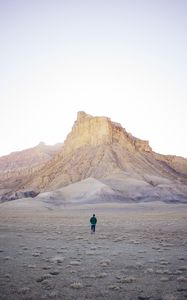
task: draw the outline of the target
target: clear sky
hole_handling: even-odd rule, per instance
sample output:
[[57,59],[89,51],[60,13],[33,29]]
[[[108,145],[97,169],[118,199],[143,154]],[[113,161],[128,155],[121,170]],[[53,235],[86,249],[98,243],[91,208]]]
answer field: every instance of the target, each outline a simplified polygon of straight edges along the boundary
[[21,150],[34,146],[42,141],[48,144],[63,142],[70,131],[77,116],[77,111],[82,110],[95,116],[108,116],[114,121],[119,123],[135,136],[149,141],[154,151],[165,154],[173,154],[187,157],[187,0],[181,0],[5,0],[0,0],[0,156],[4,155],[17,150]]

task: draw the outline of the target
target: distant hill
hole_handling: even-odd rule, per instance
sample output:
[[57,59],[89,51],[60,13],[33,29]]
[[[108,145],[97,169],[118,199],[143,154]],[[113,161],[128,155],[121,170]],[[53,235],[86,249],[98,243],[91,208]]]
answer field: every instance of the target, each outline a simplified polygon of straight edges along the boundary
[[23,195],[34,196],[38,193],[32,191],[31,193],[27,191],[25,194],[21,193],[17,196],[13,195],[12,197],[12,192],[16,192],[19,183],[24,181],[24,179],[28,177],[39,168],[48,161],[52,159],[61,149],[63,144],[60,143],[53,146],[47,145],[41,141],[37,146],[21,151],[14,152],[8,155],[0,157],[0,198],[7,199],[12,199],[22,197]]
[[[124,129],[119,123],[113,122],[108,117],[94,117],[83,112],[78,112],[77,119],[74,124],[72,130],[67,137],[63,145],[54,151],[49,159],[50,154],[43,150],[41,156],[36,154],[39,163],[33,164],[35,160],[34,155],[30,162],[33,167],[27,172],[20,171],[19,174],[10,173],[8,177],[1,177],[1,194],[4,200],[12,199],[31,195],[31,190],[34,196],[39,193],[41,194],[37,197],[43,197],[43,192],[50,201],[54,201],[54,194],[61,201],[68,201],[68,197],[63,196],[68,187],[69,201],[98,201],[152,201],[156,200],[178,202],[187,202],[187,160],[179,156],[162,155],[154,152],[149,145],[148,141],[144,141],[135,137]],[[83,186],[89,184],[89,189],[86,189],[86,193],[82,192]],[[76,193],[73,192],[76,187]]]
[[53,146],[46,145],[46,144],[42,142],[37,145],[38,146],[21,151],[14,152],[8,155],[0,157],[0,173],[5,172],[16,171],[17,169],[33,167],[34,166],[47,161],[49,160],[57,154],[59,150],[62,146],[62,144],[57,144]]

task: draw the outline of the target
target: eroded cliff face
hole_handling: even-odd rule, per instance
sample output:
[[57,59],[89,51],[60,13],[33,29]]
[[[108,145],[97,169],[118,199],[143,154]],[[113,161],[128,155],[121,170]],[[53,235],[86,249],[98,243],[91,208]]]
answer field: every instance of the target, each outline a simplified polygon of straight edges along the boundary
[[112,133],[110,121],[108,118],[104,117],[93,117],[83,112],[79,112],[77,116],[77,121],[75,122],[71,132],[67,137],[67,139],[65,140],[63,152],[67,154],[74,151],[79,148],[82,147],[89,145],[90,146],[95,146],[103,144],[111,144],[112,142]]
[[78,112],[77,117],[77,121],[75,122],[71,132],[68,136],[64,144],[64,153],[68,154],[72,152],[81,147],[87,146],[110,145],[116,143],[118,143],[128,149],[132,151],[135,149],[137,150],[151,152],[149,151],[153,151],[149,145],[148,141],[144,141],[134,137],[131,134],[127,133],[125,129],[118,123],[112,122],[110,118],[104,117],[94,117],[83,112]]
[[1,181],[0,188],[8,191],[9,195],[13,192],[18,196],[27,191],[41,192],[54,190],[82,180],[90,177],[102,180],[112,176],[114,182],[115,174],[125,174],[122,178],[133,178],[133,180],[140,180],[152,186],[156,185],[158,180],[153,178],[165,178],[166,181],[175,181],[183,184],[187,183],[187,161],[182,158],[161,155],[153,152],[147,141],[140,140],[129,133],[118,123],[112,121],[106,117],[94,117],[83,112],[78,112],[77,119],[74,124],[72,130],[67,137],[63,145],[57,153],[50,159],[44,163],[21,170],[17,170],[17,175],[9,173],[7,178],[5,178]]

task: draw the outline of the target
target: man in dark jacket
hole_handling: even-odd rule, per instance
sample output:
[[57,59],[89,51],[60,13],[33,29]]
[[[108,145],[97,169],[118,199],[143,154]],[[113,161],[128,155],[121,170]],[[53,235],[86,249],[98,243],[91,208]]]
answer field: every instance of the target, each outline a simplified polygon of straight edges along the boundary
[[97,221],[97,217],[96,219],[95,214],[92,214],[94,215],[90,218],[91,228],[91,233],[95,233],[95,229]]

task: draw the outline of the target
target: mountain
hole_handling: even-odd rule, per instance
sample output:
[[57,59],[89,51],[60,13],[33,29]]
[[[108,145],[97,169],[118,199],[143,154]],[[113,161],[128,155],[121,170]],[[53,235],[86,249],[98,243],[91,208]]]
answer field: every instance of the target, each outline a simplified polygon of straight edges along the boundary
[[59,203],[65,201],[83,201],[87,202],[98,201],[151,201],[155,200],[181,202],[186,202],[187,196],[187,160],[181,157],[168,155],[162,155],[154,152],[149,145],[148,141],[144,141],[135,137],[124,129],[119,123],[113,122],[108,117],[94,117],[83,112],[78,112],[77,119],[74,124],[72,130],[67,137],[63,145],[52,158],[45,162],[36,166],[27,173],[20,172],[18,176],[11,176],[2,179],[0,187],[3,200],[17,198],[31,195],[31,192],[39,198],[54,201],[58,199]]
[[14,152],[8,155],[0,157],[0,173],[16,171],[20,169],[24,169],[26,168],[33,167],[41,163],[43,163],[49,160],[56,154],[57,154],[59,149],[61,148],[62,144],[57,144],[53,146],[46,145],[45,143],[41,142],[37,145],[37,146],[32,148],[21,151]]
[[[41,141],[37,146],[21,151],[14,152],[8,155],[0,157],[0,195],[6,194],[11,195],[12,190],[16,190],[18,181],[22,181],[24,177],[30,176],[33,172],[39,168],[48,161],[52,159],[59,151],[62,147],[63,144],[57,144],[53,146],[47,145]],[[32,191],[31,195],[36,195]]]

